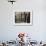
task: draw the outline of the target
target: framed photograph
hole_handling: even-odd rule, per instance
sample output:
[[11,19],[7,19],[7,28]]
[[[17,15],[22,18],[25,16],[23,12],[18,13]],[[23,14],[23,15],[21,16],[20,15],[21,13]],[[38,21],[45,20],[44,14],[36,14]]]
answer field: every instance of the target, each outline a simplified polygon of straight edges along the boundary
[[15,11],[14,21],[15,25],[19,25],[17,26],[22,25],[32,25],[32,11],[21,11],[19,12],[18,10],[16,13]]

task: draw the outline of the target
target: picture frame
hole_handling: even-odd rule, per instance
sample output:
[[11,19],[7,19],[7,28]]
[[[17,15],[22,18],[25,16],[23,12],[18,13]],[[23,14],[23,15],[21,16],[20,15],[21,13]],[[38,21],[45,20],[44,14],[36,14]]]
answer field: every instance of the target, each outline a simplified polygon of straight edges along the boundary
[[28,10],[30,11],[16,11],[14,17],[14,25],[19,26],[31,26],[33,21],[32,20],[33,15],[32,17],[32,11]]

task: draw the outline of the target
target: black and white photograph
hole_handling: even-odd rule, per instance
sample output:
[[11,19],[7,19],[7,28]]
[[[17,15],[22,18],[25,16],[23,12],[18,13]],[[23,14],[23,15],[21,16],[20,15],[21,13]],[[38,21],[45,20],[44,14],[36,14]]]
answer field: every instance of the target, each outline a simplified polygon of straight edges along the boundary
[[22,12],[15,12],[15,24],[18,25],[31,25],[32,21],[32,13],[28,11],[24,12],[26,11]]

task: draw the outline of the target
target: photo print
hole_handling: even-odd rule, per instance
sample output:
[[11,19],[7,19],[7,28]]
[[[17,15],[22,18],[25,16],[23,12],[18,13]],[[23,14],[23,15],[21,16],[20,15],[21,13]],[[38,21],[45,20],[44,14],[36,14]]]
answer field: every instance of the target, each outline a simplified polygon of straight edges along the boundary
[[32,16],[31,12],[15,12],[15,24],[18,25],[30,25],[32,22]]

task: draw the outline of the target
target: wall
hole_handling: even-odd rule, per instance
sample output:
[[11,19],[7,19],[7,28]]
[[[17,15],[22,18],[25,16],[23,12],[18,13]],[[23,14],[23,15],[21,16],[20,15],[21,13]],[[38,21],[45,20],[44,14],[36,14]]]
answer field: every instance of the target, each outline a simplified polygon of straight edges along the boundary
[[[36,41],[44,40],[42,41],[46,40],[46,0],[17,0],[16,3],[13,4],[13,5],[9,2],[6,1],[8,0],[0,0],[0,40],[12,40],[10,39],[14,40],[15,40],[15,39],[17,36],[18,32],[25,32],[31,35],[31,38],[34,40],[38,40]],[[13,17],[14,19],[13,15],[14,17],[14,12],[18,10],[27,10],[25,9],[32,10],[33,18],[33,22],[32,26],[15,26],[13,23]]]

